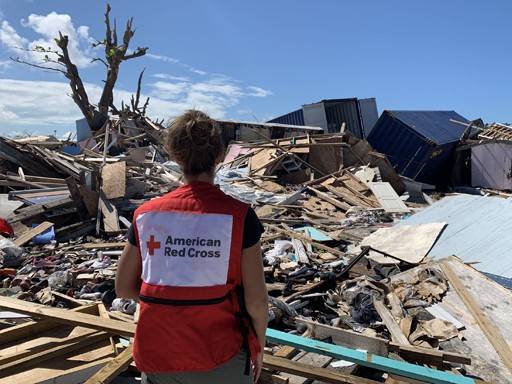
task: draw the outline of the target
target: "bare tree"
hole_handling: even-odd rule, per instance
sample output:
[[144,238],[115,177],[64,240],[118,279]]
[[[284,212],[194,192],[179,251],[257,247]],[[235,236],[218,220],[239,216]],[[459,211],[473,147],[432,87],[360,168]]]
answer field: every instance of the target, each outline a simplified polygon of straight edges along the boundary
[[[30,51],[44,54],[42,64],[34,63],[18,58],[11,58],[13,61],[41,69],[60,72],[69,80],[73,99],[92,129],[95,125],[94,120],[96,112],[106,116],[109,110],[113,105],[113,92],[119,73],[121,62],[145,55],[149,47],[138,47],[133,51],[129,51],[129,44],[135,32],[133,28],[133,17],[127,21],[121,42],[118,41],[117,27],[115,18],[112,28],[110,18],[111,6],[107,4],[105,15],[106,36],[104,40],[95,42],[92,47],[104,46],[105,58],[94,58],[92,62],[98,61],[104,64],[107,70],[102,93],[97,106],[91,104],[77,67],[70,58],[68,49],[69,37],[59,32],[59,36],[54,39],[59,50],[55,50],[47,47],[37,46],[33,49],[27,49]],[[135,113],[138,108],[142,76],[141,72],[138,83],[136,102],[131,101]],[[143,108],[144,113],[147,106],[147,101]]]

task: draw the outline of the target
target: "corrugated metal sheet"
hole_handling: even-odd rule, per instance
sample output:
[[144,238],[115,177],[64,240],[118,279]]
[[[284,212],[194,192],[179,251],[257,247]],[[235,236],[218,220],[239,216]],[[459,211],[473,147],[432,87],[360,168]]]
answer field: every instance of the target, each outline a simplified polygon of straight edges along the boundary
[[308,104],[303,106],[303,112],[304,120],[305,124],[314,126],[318,126],[323,128],[325,132],[328,132],[328,126],[326,118],[325,107],[324,103],[320,103]]
[[328,125],[328,132],[339,132],[342,124],[344,121],[347,125],[345,130],[350,132],[359,138],[363,138],[364,136],[359,108],[357,98],[347,99],[325,100],[324,102],[326,117]]
[[358,99],[359,105],[359,109],[360,109],[363,126],[364,138],[368,137],[370,133],[378,119],[378,113],[377,106],[375,98],[368,98],[364,99]]
[[374,149],[382,153],[386,154],[392,164],[399,173],[415,180],[434,184],[440,182],[445,176],[446,170],[444,166],[452,153],[458,138],[463,132],[465,127],[460,125],[457,129],[460,135],[452,133],[452,137],[457,138],[449,143],[444,140],[448,138],[445,126],[440,125],[439,133],[435,132],[435,121],[445,121],[448,117],[467,122],[467,120],[454,112],[419,111],[384,111],[369,135],[368,140]]
[[344,99],[333,99],[323,100],[317,103],[305,104],[303,108],[275,118],[268,121],[271,123],[276,123],[300,125],[317,125],[326,128],[329,133],[338,133],[343,122],[346,122],[346,131],[350,132],[358,138],[366,138],[366,131],[370,131],[378,117],[377,106],[374,98],[358,100],[357,98],[346,98]]
[[389,113],[420,134],[424,137],[440,145],[458,141],[466,129],[463,125],[451,122],[450,119],[460,121],[465,123],[469,123],[469,121],[454,111],[388,111]]
[[471,147],[471,182],[472,186],[490,188],[504,190],[512,190],[512,142],[486,142]]
[[268,121],[268,123],[276,123],[292,125],[305,125],[304,117],[302,108],[297,110],[278,117]]
[[402,221],[398,225],[409,225],[439,222],[446,222],[448,225],[428,254],[430,257],[440,258],[452,255],[458,256],[465,262],[480,262],[473,266],[483,272],[508,278],[512,278],[512,254],[510,250],[512,242],[512,233],[511,229],[512,217],[512,199],[505,199],[497,197],[489,197],[470,195],[458,195],[446,197],[420,212]]

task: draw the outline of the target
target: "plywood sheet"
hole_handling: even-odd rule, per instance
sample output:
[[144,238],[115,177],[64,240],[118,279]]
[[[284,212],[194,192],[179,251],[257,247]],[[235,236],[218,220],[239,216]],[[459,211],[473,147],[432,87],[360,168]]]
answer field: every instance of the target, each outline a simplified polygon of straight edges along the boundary
[[101,176],[102,178],[102,189],[107,199],[111,199],[123,197],[125,196],[126,188],[126,162],[118,162],[111,164],[107,164],[103,167]]
[[369,258],[381,264],[395,264],[397,259],[413,264],[418,264],[423,260],[437,240],[447,223],[431,223],[429,224],[407,226],[397,226],[379,229],[363,240],[360,245],[371,247],[394,257],[394,258],[384,256],[376,252],[370,252]]

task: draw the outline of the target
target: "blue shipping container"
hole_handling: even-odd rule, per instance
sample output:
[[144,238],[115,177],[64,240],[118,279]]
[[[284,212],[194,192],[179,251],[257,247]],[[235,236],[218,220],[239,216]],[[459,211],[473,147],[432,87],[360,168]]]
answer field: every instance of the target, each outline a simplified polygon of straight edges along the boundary
[[450,119],[468,123],[467,119],[453,111],[384,111],[368,137],[369,142],[375,150],[386,154],[392,164],[399,173],[418,181],[435,184],[442,183],[443,172],[448,171],[444,167],[466,127],[450,121]]

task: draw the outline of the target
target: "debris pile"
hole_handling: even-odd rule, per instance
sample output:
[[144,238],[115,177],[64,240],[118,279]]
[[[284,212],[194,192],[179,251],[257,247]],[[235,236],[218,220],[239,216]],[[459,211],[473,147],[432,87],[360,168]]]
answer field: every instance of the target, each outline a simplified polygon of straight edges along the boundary
[[[266,281],[269,294],[269,341],[262,380],[266,382],[306,382],[306,377],[328,382],[391,382],[399,376],[429,382],[455,382],[455,372],[487,379],[510,377],[509,347],[487,336],[504,334],[511,321],[501,317],[497,325],[486,322],[489,306],[507,314],[511,302],[491,296],[495,289],[508,298],[511,293],[457,259],[432,260],[428,254],[446,230],[447,222],[427,220],[422,223],[408,223],[406,219],[435,201],[423,193],[424,187],[397,174],[386,156],[374,151],[368,143],[347,133],[298,136],[271,140],[255,130],[256,142],[231,142],[224,160],[217,170],[216,183],[227,193],[252,205],[265,227],[262,243]],[[178,165],[168,160],[162,146],[163,126],[136,115],[109,120],[103,127],[75,143],[42,138],[17,141],[0,138],[0,188],[7,192],[0,199],[0,232],[0,305],[7,312],[0,312],[0,344],[0,382],[30,382],[38,377],[90,383],[107,382],[131,365],[130,337],[134,334],[137,302],[115,297],[114,284],[117,263],[135,207],[181,185]],[[325,355],[325,350],[307,343],[311,337],[343,346]],[[60,365],[54,360],[63,355],[73,356],[74,365]],[[468,277],[479,283],[470,287],[460,282]],[[47,353],[49,339],[52,344],[51,353]],[[472,315],[483,319],[475,324]],[[440,376],[446,381],[430,381]],[[371,360],[377,354],[382,360]]]

